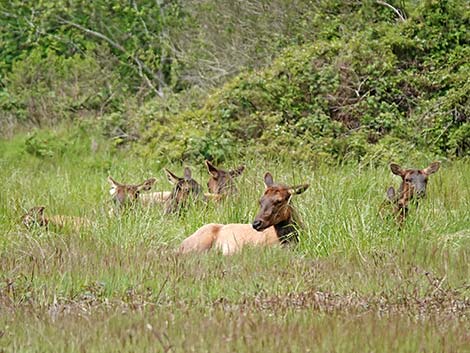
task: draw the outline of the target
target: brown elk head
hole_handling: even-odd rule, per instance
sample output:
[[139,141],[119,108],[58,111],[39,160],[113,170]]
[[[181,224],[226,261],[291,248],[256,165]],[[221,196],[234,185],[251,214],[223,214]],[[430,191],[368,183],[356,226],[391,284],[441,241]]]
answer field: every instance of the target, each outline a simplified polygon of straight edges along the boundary
[[236,187],[233,179],[238,176],[241,175],[245,168],[244,164],[240,166],[235,169],[227,171],[218,168],[213,165],[210,161],[206,160],[205,163],[210,176],[209,180],[207,184],[210,193],[215,194],[228,194],[236,192]]
[[252,225],[255,230],[261,231],[271,226],[275,226],[279,224],[286,224],[286,225],[292,221],[293,211],[290,201],[292,196],[303,193],[310,186],[307,184],[291,187],[280,184],[274,184],[272,175],[270,173],[266,173],[264,177],[264,181],[266,189],[260,201],[260,209]]
[[190,169],[187,166],[184,170],[184,177],[179,177],[174,174],[168,170],[164,169],[168,179],[173,185],[173,189],[170,196],[166,204],[165,213],[170,213],[179,210],[182,206],[186,205],[191,198],[195,199],[200,198],[204,198],[202,187],[192,178],[192,174]]
[[440,166],[440,162],[433,162],[426,168],[420,170],[416,169],[402,169],[398,164],[394,163],[390,163],[390,168],[393,174],[400,176],[402,178],[402,182],[398,191],[401,199],[404,190],[411,194],[407,196],[410,200],[415,197],[420,198],[424,197],[426,194],[426,189],[429,176],[434,173],[438,171]]
[[119,206],[133,205],[137,201],[139,196],[142,191],[150,191],[156,180],[155,178],[150,178],[139,184],[134,185],[132,184],[123,184],[116,181],[109,175],[108,180],[111,186],[110,193],[112,197],[114,202]]
[[30,228],[35,225],[42,226],[46,226],[48,225],[48,221],[44,214],[45,207],[43,206],[35,206],[37,207],[32,207],[22,218],[22,223],[28,228]]

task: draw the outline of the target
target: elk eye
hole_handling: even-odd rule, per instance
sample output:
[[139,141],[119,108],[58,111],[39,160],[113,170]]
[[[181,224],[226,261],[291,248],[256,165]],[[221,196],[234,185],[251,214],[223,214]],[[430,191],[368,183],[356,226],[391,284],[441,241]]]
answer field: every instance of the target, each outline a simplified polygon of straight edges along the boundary
[[406,183],[407,182],[411,182],[412,181],[411,178],[405,178]]

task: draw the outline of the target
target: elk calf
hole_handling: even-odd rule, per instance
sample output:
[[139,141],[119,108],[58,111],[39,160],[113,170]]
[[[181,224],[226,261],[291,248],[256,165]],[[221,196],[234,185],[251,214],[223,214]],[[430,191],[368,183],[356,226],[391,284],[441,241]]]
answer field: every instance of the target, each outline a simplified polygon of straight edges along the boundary
[[179,177],[174,174],[170,171],[166,169],[164,169],[165,172],[169,181],[174,185],[172,190],[166,201],[165,209],[165,213],[170,213],[178,211],[183,207],[187,206],[190,200],[194,200],[201,199],[206,200],[201,186],[192,178],[192,174],[190,169],[187,166],[184,170],[184,177]]
[[394,206],[394,211],[400,223],[403,222],[408,212],[409,203],[414,199],[422,198],[426,196],[426,190],[429,176],[437,172],[440,166],[440,162],[433,162],[426,168],[420,170],[416,169],[402,169],[397,163],[391,163],[390,168],[393,174],[400,176],[403,179],[397,193],[393,187],[390,187],[387,191],[387,197]]
[[212,194],[231,194],[236,192],[237,190],[234,182],[234,178],[242,174],[246,166],[242,165],[232,170],[226,171],[222,169],[215,167],[210,161],[206,160],[205,163],[210,176],[209,180],[207,184],[209,192]]
[[139,198],[142,191],[149,191],[155,183],[156,179],[154,178],[150,178],[139,184],[123,184],[118,182],[109,175],[108,181],[111,186],[110,193],[114,202],[118,207],[122,207],[131,206],[135,204]]
[[266,173],[264,177],[265,191],[260,201],[260,209],[252,224],[208,224],[203,226],[190,236],[183,241],[179,249],[180,253],[198,252],[205,251],[214,248],[222,251],[223,255],[230,255],[240,251],[245,245],[264,246],[283,244],[297,240],[297,235],[295,227],[295,212],[290,203],[292,196],[303,193],[310,185],[306,184],[293,187],[274,183],[271,173]]
[[30,209],[22,218],[22,222],[27,228],[31,228],[35,225],[48,228],[52,226],[57,228],[61,228],[68,227],[78,232],[82,227],[90,227],[91,223],[88,219],[81,217],[60,215],[46,216],[44,214],[45,206],[37,206]]

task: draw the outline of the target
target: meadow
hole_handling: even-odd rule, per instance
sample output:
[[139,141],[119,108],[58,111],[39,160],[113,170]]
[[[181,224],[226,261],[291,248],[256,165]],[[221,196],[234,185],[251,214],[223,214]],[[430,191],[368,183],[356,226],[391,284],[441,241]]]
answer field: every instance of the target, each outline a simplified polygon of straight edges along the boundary
[[[463,159],[458,161],[442,160],[441,170],[430,177],[427,198],[412,208],[403,226],[399,228],[393,218],[378,215],[388,186],[398,186],[400,178],[392,175],[387,165],[372,166],[359,163],[340,165],[297,163],[267,158],[229,161],[222,166],[229,168],[244,163],[247,169],[237,180],[238,194],[217,203],[196,203],[180,214],[165,215],[160,207],[140,208],[117,215],[109,215],[110,199],[107,175],[121,182],[138,183],[151,176],[158,178],[153,190],[171,190],[162,166],[182,176],[183,166],[190,165],[194,177],[205,189],[208,175],[203,163],[174,165],[110,148],[103,142],[92,148],[89,139],[70,139],[62,152],[39,157],[25,149],[25,135],[18,134],[12,139],[0,141],[0,339],[0,352],[152,352],[249,352],[272,351],[305,352],[358,352],[470,351],[470,161]],[[295,246],[245,249],[239,254],[226,257],[215,251],[203,254],[178,255],[175,251],[184,238],[206,223],[251,223],[258,210],[258,201],[263,192],[263,174],[270,170],[275,181],[291,185],[310,183],[309,189],[293,201],[302,221],[299,244]],[[78,232],[72,229],[26,229],[19,221],[30,206],[46,205],[46,213],[88,217],[93,225]],[[428,155],[403,157],[402,166],[426,167],[432,160]]]

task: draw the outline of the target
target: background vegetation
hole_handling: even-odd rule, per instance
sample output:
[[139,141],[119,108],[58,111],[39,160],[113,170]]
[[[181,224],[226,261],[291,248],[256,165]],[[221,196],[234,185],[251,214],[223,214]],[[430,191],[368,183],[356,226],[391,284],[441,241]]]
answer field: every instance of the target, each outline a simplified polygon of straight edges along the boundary
[[159,1],[81,2],[44,1],[33,4],[16,1],[2,2],[0,6],[2,23],[0,63],[0,120],[4,136],[19,126],[46,126],[66,121],[89,121],[117,145],[130,144],[143,155],[171,161],[213,159],[222,161],[261,153],[292,158],[333,162],[358,161],[381,163],[406,151],[417,150],[448,158],[468,156],[470,148],[469,105],[470,4],[462,0],[436,1],[306,1]]

